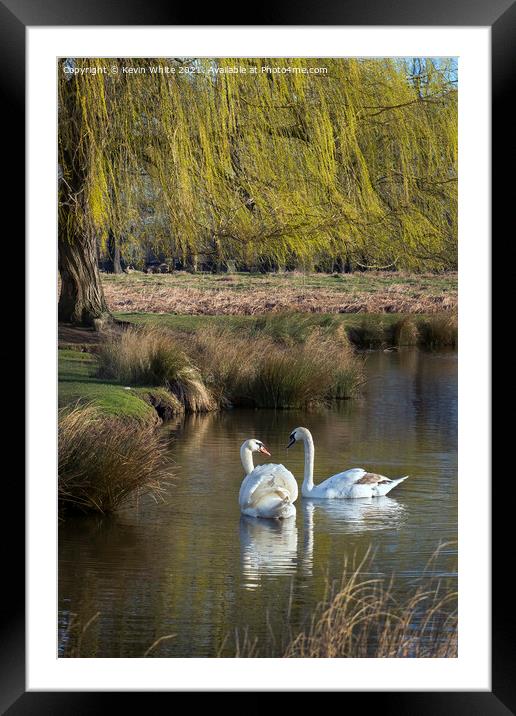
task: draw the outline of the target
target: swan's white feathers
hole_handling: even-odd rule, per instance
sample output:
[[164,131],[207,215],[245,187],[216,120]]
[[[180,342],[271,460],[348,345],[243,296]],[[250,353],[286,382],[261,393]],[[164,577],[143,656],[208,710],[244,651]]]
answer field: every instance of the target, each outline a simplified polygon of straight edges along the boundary
[[289,493],[292,502],[296,501],[298,494],[298,485],[292,473],[281,464],[264,464],[254,468],[254,469],[244,480],[241,486],[240,495],[248,501],[257,490],[279,488],[285,490]]
[[239,502],[242,512],[252,516],[285,517],[295,513],[295,509],[292,503],[297,499],[298,493],[297,483],[292,473],[280,464],[264,464],[254,468],[252,472],[246,476],[241,485],[239,496]]
[[339,498],[357,498],[377,496],[384,496],[398,484],[405,480],[408,476],[397,479],[391,479],[379,474],[368,472],[361,468],[353,468],[334,475],[318,485],[315,485],[310,492],[310,497],[319,497],[332,499]]

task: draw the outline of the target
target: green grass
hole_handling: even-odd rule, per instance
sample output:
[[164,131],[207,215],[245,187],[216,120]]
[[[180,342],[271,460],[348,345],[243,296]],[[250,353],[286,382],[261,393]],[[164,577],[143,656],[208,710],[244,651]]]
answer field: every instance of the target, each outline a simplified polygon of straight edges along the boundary
[[58,402],[60,408],[72,405],[78,402],[93,402],[105,413],[116,417],[131,418],[146,422],[156,420],[156,410],[133,390],[126,390],[124,386],[97,377],[97,360],[94,355],[77,351],[64,349],[58,351],[59,379],[59,391]]
[[413,290],[434,294],[444,291],[455,291],[457,287],[457,274],[453,272],[437,274],[413,274],[401,272],[356,272],[351,274],[327,273],[305,273],[298,271],[279,273],[258,273],[238,272],[230,274],[220,274],[177,272],[159,275],[134,272],[128,276],[124,274],[102,274],[102,279],[105,284],[130,284],[149,287],[174,285],[197,289],[214,288],[243,292],[251,291],[255,288],[286,286],[295,288],[328,289],[345,292],[375,291],[381,288],[388,288],[394,285],[401,285]]
[[[277,333],[291,331],[299,332],[299,325],[315,327],[322,327],[343,325],[346,329],[358,328],[366,324],[377,335],[381,334],[394,323],[404,317],[404,314],[295,314],[265,314],[261,316],[233,315],[179,315],[171,313],[162,314],[137,312],[133,313],[126,313],[118,312],[114,314],[116,318],[139,325],[157,325],[187,333],[193,333],[210,327],[225,328],[236,330],[256,331],[262,327],[274,334],[274,325],[278,327]],[[292,322],[290,327],[286,324],[286,320]]]

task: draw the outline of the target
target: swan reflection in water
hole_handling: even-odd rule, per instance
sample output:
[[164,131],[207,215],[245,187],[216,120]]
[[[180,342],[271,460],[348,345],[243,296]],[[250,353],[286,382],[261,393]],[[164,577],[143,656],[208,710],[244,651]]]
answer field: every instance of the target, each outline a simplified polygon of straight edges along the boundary
[[364,499],[318,500],[302,499],[303,524],[302,531],[302,540],[298,540],[298,529],[295,516],[284,520],[269,520],[250,517],[242,515],[240,519],[240,538],[243,576],[247,578],[244,588],[253,589],[259,586],[262,577],[295,574],[299,568],[304,575],[310,576],[313,570],[314,550],[314,532],[321,534],[344,533],[353,534],[366,533],[388,529],[398,529],[406,519],[406,508],[394,499],[385,496]]
[[298,530],[295,515],[282,520],[273,520],[263,519],[241,515],[240,520],[240,540],[243,576],[248,580],[244,586],[250,590],[259,586],[261,577],[266,576],[296,574],[297,568]]
[[407,511],[403,504],[392,498],[385,496],[378,497],[353,499],[316,500],[303,499],[303,512],[305,524],[305,528],[313,532],[314,522],[314,513],[319,532],[338,533],[366,533],[374,531],[399,528],[405,522]]

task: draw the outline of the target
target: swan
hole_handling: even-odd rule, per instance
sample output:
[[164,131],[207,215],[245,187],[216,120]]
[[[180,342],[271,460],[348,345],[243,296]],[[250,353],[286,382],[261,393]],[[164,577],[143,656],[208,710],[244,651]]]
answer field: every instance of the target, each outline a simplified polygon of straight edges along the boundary
[[385,495],[397,485],[407,479],[409,475],[396,479],[390,479],[381,475],[368,472],[361,468],[353,468],[334,475],[318,485],[314,485],[313,479],[314,457],[314,443],[311,433],[307,428],[299,427],[290,434],[288,449],[298,441],[304,441],[305,459],[304,480],[302,486],[302,497],[329,499],[342,498],[359,498],[379,496]]
[[252,453],[257,451],[270,457],[270,454],[261,441],[254,439],[247,439],[240,448],[241,461],[246,475],[240,488],[239,497],[239,503],[242,514],[253,517],[272,518],[277,519],[291,517],[297,513],[293,503],[298,497],[298,487],[294,476],[281,464],[266,464],[254,467]]

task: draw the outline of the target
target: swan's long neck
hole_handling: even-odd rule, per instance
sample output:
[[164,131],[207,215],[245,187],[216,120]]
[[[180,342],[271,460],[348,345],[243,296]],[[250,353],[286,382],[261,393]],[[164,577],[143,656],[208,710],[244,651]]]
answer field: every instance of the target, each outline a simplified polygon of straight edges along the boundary
[[244,443],[241,447],[240,452],[241,459],[242,465],[244,469],[245,475],[250,474],[254,469],[254,467],[251,449]]
[[314,464],[314,446],[313,439],[310,433],[307,430],[307,433],[303,435],[304,449],[304,472],[303,491],[311,491],[314,486],[313,478]]

